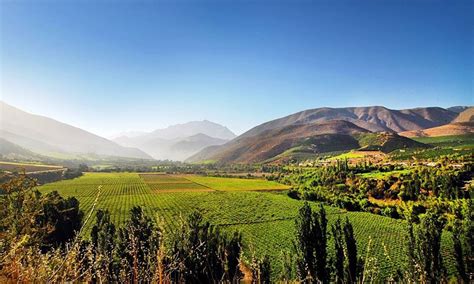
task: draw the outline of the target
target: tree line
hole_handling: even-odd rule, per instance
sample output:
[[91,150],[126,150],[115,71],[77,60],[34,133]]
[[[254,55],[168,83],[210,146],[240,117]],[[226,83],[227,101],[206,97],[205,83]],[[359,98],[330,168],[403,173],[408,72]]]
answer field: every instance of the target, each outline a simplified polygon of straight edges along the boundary
[[[347,161],[337,161],[334,164],[311,169],[297,168],[271,178],[285,184],[291,185],[293,189],[289,191],[288,195],[293,198],[314,201],[319,201],[351,211],[363,211],[395,218],[405,218],[404,209],[396,204],[384,201],[402,201],[416,208],[409,208],[413,214],[425,213],[427,209],[436,206],[444,208],[446,213],[450,213],[458,200],[470,199],[473,191],[471,185],[465,183],[473,179],[474,165],[470,163],[465,164],[458,168],[449,165],[437,167],[419,166],[411,168],[404,173],[405,168],[391,165],[385,166],[373,165],[365,162],[352,166],[348,165]],[[399,175],[388,175],[383,178],[369,176],[365,177],[360,175],[366,173],[380,173],[389,172],[395,170],[401,170]]]

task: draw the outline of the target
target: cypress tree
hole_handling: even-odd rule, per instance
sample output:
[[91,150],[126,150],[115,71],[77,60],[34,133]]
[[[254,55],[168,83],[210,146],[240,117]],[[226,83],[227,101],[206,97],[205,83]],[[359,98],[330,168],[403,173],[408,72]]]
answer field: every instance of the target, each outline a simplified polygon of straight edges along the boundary
[[321,205],[319,212],[312,212],[311,208],[307,202],[303,206],[299,211],[299,216],[296,221],[296,227],[297,235],[296,248],[299,255],[297,261],[298,275],[301,281],[308,282],[314,282],[319,281],[325,283],[329,283],[329,275],[327,265],[327,220],[324,208]]
[[155,226],[152,220],[144,214],[143,209],[139,206],[135,206],[130,211],[130,218],[124,227],[120,228],[118,235],[118,242],[116,251],[117,255],[117,259],[121,259],[120,269],[126,279],[121,279],[128,282],[145,281],[151,281],[157,262],[156,256],[159,248],[160,231]]
[[262,259],[258,260],[254,258],[253,257],[251,268],[252,274],[252,278],[251,283],[254,284],[267,284],[271,283],[271,266],[269,257],[266,254]]
[[413,225],[409,222],[409,237],[408,248],[409,270],[412,275],[413,281],[419,281],[429,283],[435,283],[441,281],[445,276],[446,272],[444,268],[441,252],[441,236],[444,225],[439,219],[437,214],[436,214],[431,211],[426,214],[415,233],[413,229]]
[[192,212],[183,225],[179,234],[175,237],[171,252],[165,262],[172,282],[183,283],[219,283],[225,281],[234,283],[238,283],[241,275],[238,264],[239,264],[241,247],[241,235],[237,232],[229,239],[216,228],[209,223],[204,221],[201,214],[197,212]]
[[341,284],[339,283],[344,283],[344,248],[343,233],[340,219],[338,218],[335,223],[332,227],[332,233],[334,241],[335,258],[333,262],[335,270],[336,283]]
[[299,255],[297,261],[297,270],[298,276],[301,281],[305,281],[310,280],[315,277],[315,267],[314,246],[314,242],[312,224],[312,211],[308,203],[306,201],[301,209],[300,207],[298,218],[296,220],[296,227],[297,235],[295,247]]
[[347,265],[348,277],[348,283],[355,283],[357,279],[357,247],[356,240],[354,234],[352,225],[346,216],[346,221],[344,225],[344,230],[343,228],[347,252],[348,266]]
[[316,246],[315,250],[316,260],[316,275],[318,280],[324,283],[329,283],[329,275],[327,265],[327,222],[326,213],[324,207],[320,204],[319,212],[315,212],[313,219],[314,225],[314,231]]
[[105,273],[108,277],[107,281],[111,281],[115,280],[111,277],[115,274],[114,267],[113,256],[115,245],[116,230],[115,225],[111,222],[109,210],[98,210],[96,214],[96,222],[91,231],[91,243],[94,248],[94,257],[102,261],[96,269],[105,271]]
[[241,276],[241,273],[239,267],[240,258],[241,250],[242,237],[239,232],[235,232],[228,242],[226,243],[226,249],[227,273],[228,281],[233,283],[237,283]]
[[456,268],[461,278],[465,283],[469,283],[469,278],[466,272],[465,259],[464,261],[465,254],[464,252],[462,243],[463,233],[461,222],[457,221],[456,221],[453,228],[453,235],[452,233],[454,251],[454,255],[456,263]]
[[408,240],[407,245],[408,267],[408,272],[410,279],[410,281],[414,282],[418,281],[416,273],[417,273],[416,268],[417,260],[415,252],[416,252],[416,241],[414,233],[413,223],[413,219],[412,218],[408,218]]

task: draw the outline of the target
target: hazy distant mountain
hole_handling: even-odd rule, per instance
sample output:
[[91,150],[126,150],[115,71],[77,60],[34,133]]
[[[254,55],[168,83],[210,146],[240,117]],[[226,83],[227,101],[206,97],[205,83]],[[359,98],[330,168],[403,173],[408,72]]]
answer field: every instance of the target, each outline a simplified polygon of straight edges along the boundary
[[8,159],[31,160],[40,160],[45,157],[42,156],[17,145],[17,144],[11,142],[3,138],[0,138],[0,158],[4,159]]
[[221,145],[229,141],[225,140],[208,136],[200,133],[186,138],[181,139],[177,142],[171,145],[168,149],[167,155],[172,159],[176,160],[183,161],[203,149],[209,146],[216,145]]
[[121,137],[131,137],[131,138],[147,134],[147,132],[143,131],[124,131],[108,137],[107,138],[111,140]]
[[163,129],[158,129],[151,132],[136,132],[132,131],[127,133],[127,132],[122,135],[115,135],[118,136],[112,140],[123,143],[128,143],[138,145],[150,140],[158,138],[168,140],[172,140],[192,136],[198,134],[204,134],[208,136],[225,140],[230,140],[236,137],[236,135],[226,127],[216,123],[206,120],[201,121],[193,121],[181,124],[173,125]]
[[20,135],[15,134],[4,130],[0,130],[0,136],[4,139],[31,151],[38,153],[46,154],[44,155],[55,153],[66,153],[66,151],[56,146],[51,145],[41,141],[30,138]]
[[17,145],[33,152],[47,156],[52,155],[57,156],[63,154],[92,154],[106,156],[147,159],[152,159],[149,155],[137,149],[124,147],[117,144],[111,141],[83,130],[60,122],[53,119],[28,113],[0,101],[0,137]]
[[[394,133],[411,130],[420,130],[447,124],[458,116],[457,112],[437,107],[420,108],[400,110],[393,110],[380,106],[371,107],[321,108],[307,110],[267,122],[255,127],[224,145],[218,147],[206,148],[189,159],[189,161],[198,161],[211,160],[230,163],[235,162],[260,162],[288,151],[296,147],[305,151],[321,152],[336,151],[358,148],[366,145],[362,145],[354,133],[389,132],[393,134],[382,136],[390,141],[386,144],[402,147],[423,146],[418,143],[407,138],[401,137]],[[383,149],[392,149],[393,147],[383,147],[379,145]]]
[[193,155],[206,147],[214,145],[221,145],[237,136],[226,127],[216,123],[205,120],[203,121],[196,121],[170,126],[164,129],[158,129],[152,132],[134,136],[128,136],[126,135],[115,138],[114,141],[123,146],[136,147],[144,151],[157,159],[165,160],[165,159],[181,161]]
[[173,150],[178,150],[176,151],[185,150],[195,151],[199,149],[199,150],[210,145],[220,145],[225,143],[229,140],[227,140],[211,137],[207,135],[201,133],[181,139],[170,148]]

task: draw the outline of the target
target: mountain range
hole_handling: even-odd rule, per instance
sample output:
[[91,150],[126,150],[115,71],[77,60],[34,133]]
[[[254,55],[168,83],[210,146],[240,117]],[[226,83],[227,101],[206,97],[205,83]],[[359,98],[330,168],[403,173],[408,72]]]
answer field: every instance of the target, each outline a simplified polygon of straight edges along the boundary
[[474,108],[462,106],[447,108],[432,107],[394,110],[382,106],[337,108],[317,108],[299,112],[261,124],[236,137],[234,133],[224,126],[205,120],[174,125],[149,132],[131,131],[116,135],[110,140],[78,128],[47,117],[31,114],[0,101],[0,155],[9,158],[18,158],[31,157],[37,159],[48,157],[64,159],[101,159],[109,157],[170,160],[193,162],[257,163],[282,160],[295,156],[316,154],[357,149],[376,150],[388,152],[398,149],[427,146],[410,139],[410,137],[455,135],[474,134]]
[[[473,126],[470,114],[474,108],[460,107],[455,107],[448,109],[434,107],[394,110],[379,106],[371,107],[325,108],[310,109],[264,123],[253,128],[229,142],[220,146],[209,147],[189,158],[187,162],[199,162],[208,161],[226,163],[252,163],[263,162],[278,158],[286,154],[303,153],[313,154],[362,148],[369,149],[377,149],[387,152],[402,148],[413,147],[424,147],[424,145],[408,138],[397,134],[409,131],[419,131],[447,125],[463,123],[465,128],[456,133],[473,133]],[[443,135],[443,130],[436,134]],[[450,135],[449,131],[445,134]]]
[[62,159],[105,159],[109,158],[158,159],[183,160],[208,146],[223,144],[236,136],[228,128],[206,120],[190,122],[176,125],[163,129],[158,129],[152,132],[127,132],[117,136],[112,141],[81,129],[44,116],[31,114],[0,101],[0,153],[3,157],[18,158],[29,157],[35,159],[46,157]]

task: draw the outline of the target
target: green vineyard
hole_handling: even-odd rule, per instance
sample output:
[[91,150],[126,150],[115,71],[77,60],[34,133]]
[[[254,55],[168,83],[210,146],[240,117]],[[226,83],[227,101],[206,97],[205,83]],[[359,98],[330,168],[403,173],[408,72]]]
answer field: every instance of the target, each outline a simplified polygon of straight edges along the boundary
[[[242,232],[245,246],[243,258],[249,260],[253,255],[258,256],[269,255],[272,259],[274,277],[278,276],[281,269],[280,259],[283,252],[292,253],[294,234],[294,220],[303,202],[288,197],[283,190],[287,187],[277,183],[263,180],[249,179],[204,177],[191,175],[176,176],[161,174],[111,173],[87,173],[79,178],[44,185],[38,188],[44,193],[56,190],[63,196],[75,196],[80,202],[82,210],[87,214],[91,209],[97,197],[96,209],[108,209],[114,222],[118,225],[123,224],[128,217],[129,209],[138,204],[163,227],[166,236],[172,236],[181,222],[187,215],[195,210],[200,211],[206,220],[228,232],[237,230]],[[388,276],[395,273],[397,269],[402,269],[405,261],[406,222],[363,212],[349,212],[333,207],[325,207],[330,225],[338,218],[349,218],[355,229],[360,255],[364,257],[370,240],[370,255],[376,258],[381,274]],[[451,238],[445,233],[443,243],[446,264],[450,272],[454,270],[450,242]],[[83,235],[88,236],[93,220],[88,220]],[[330,254],[332,250],[332,240],[329,239]],[[316,207],[317,203],[310,203]]]

